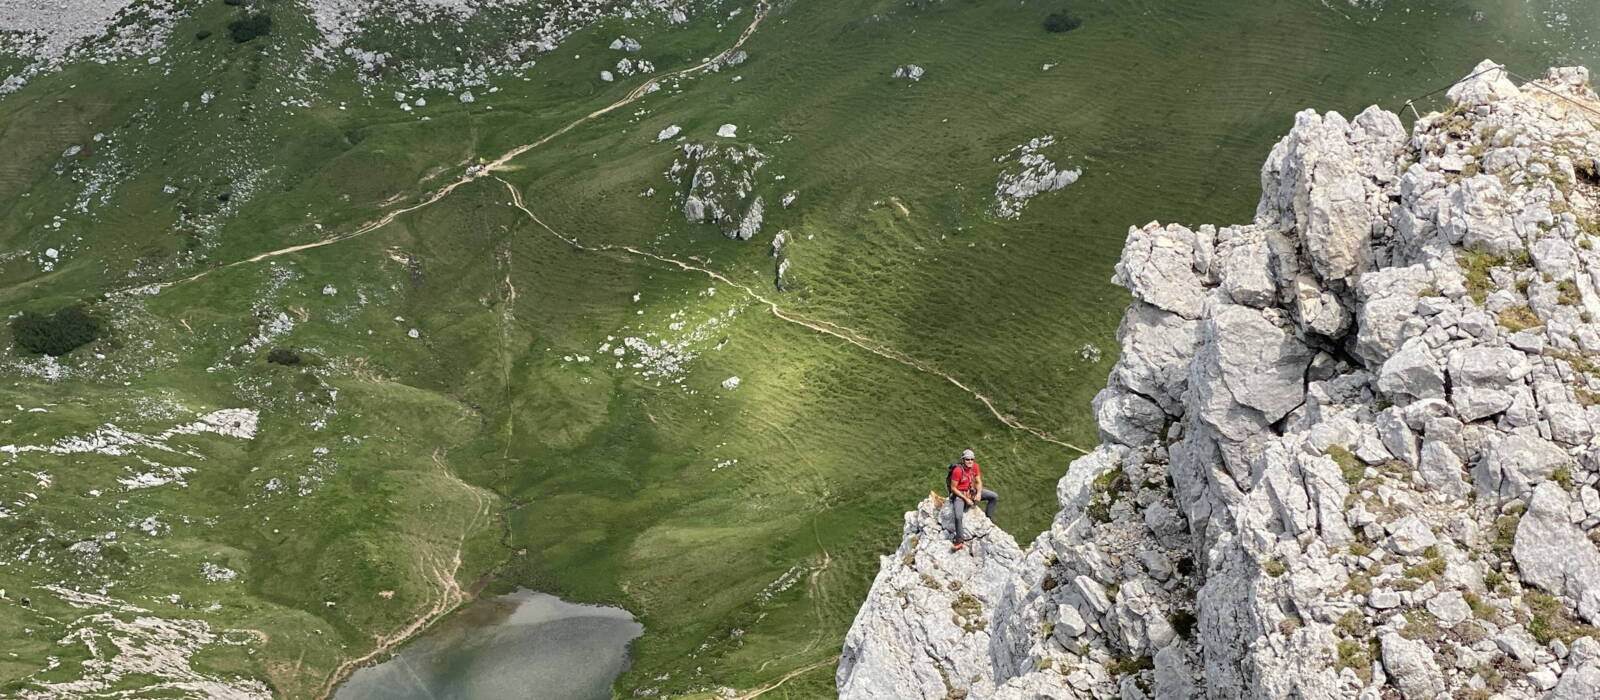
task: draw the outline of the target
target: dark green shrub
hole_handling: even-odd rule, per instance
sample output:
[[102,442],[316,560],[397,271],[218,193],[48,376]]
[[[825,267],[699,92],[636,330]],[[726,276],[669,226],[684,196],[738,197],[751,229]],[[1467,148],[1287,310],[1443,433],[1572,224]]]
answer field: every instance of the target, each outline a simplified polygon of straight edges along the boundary
[[1058,11],[1047,16],[1044,21],[1044,29],[1049,32],[1054,33],[1061,33],[1073,30],[1078,28],[1082,25],[1082,21],[1078,18],[1064,11]]
[[300,355],[292,349],[279,347],[280,348],[274,348],[267,353],[267,362],[288,366],[297,365],[302,361]]
[[92,316],[80,305],[75,304],[60,309],[49,315],[30,312],[24,312],[12,319],[10,325],[16,342],[21,348],[30,353],[57,356],[64,355],[76,348],[93,341],[101,335],[103,328],[101,321]]
[[232,6],[239,6],[243,4],[243,0],[223,0],[225,5]]
[[195,35],[195,39],[198,41],[202,41],[212,36],[213,32],[209,30],[198,30]]
[[229,23],[228,28],[232,37],[235,42],[243,43],[268,34],[272,23],[270,16],[264,13],[253,13]]

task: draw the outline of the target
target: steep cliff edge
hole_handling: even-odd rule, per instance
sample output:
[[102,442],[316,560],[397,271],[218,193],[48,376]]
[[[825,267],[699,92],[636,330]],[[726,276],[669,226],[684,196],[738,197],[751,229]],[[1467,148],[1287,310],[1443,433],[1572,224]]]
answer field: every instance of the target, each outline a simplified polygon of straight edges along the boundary
[[974,553],[948,551],[948,512],[929,500],[907,515],[905,542],[883,566],[845,642],[837,683],[843,698],[1268,698],[1600,697],[1600,583],[1600,442],[1600,169],[1600,103],[1582,68],[1552,69],[1544,79],[1520,87],[1487,61],[1448,92],[1454,107],[1419,119],[1408,135],[1398,116],[1373,107],[1354,118],[1304,111],[1262,168],[1262,197],[1253,223],[1222,228],[1151,224],[1131,230],[1114,280],[1134,295],[1118,333],[1123,354],[1094,404],[1103,444],[1071,465],[1058,487],[1061,513],[1026,551],[972,513],[974,532],[989,533]]

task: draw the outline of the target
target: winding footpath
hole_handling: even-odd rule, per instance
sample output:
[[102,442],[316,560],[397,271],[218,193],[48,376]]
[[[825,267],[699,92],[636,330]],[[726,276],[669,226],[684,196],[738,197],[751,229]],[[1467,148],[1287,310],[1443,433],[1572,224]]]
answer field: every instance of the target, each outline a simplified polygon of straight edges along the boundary
[[315,696],[321,700],[331,698],[343,681],[357,669],[392,652],[402,644],[429,628],[472,598],[472,594],[461,587],[456,575],[461,567],[467,538],[493,519],[497,495],[472,485],[459,478],[442,458],[440,449],[436,449],[431,457],[444,479],[464,490],[472,498],[472,512],[452,546],[447,560],[438,552],[428,552],[418,564],[431,586],[437,590],[437,596],[424,611],[399,630],[386,634],[374,634],[374,648],[365,654],[344,660],[325,680]]
[[[1058,439],[999,410],[992,399],[940,369],[878,343],[849,328],[825,320],[811,319],[784,309],[767,296],[714,270],[629,246],[613,245],[585,245],[556,231],[528,208],[516,186],[494,174],[522,155],[589,122],[636,101],[660,88],[665,81],[686,77],[706,71],[742,47],[766,18],[770,7],[764,2],[757,4],[752,20],[733,44],[715,56],[693,66],[652,77],[609,105],[595,110],[530,143],[521,145],[480,166],[468,168],[460,177],[431,192],[413,204],[396,208],[347,232],[310,242],[277,249],[200,271],[188,277],[124,289],[119,293],[157,294],[171,287],[196,281],[216,272],[322,247],[363,236],[393,223],[398,217],[436,204],[460,187],[489,175],[508,187],[514,205],[541,228],[579,251],[620,253],[677,267],[734,287],[766,306],[776,318],[844,341],[877,356],[942,379],[977,399],[1000,423],[1044,441],[1086,455],[1088,450]],[[438,599],[402,629],[375,637],[375,649],[340,664],[320,688],[318,698],[329,698],[349,672],[386,654],[442,618],[472,596],[460,587],[455,576],[462,562],[459,544],[448,562],[431,555],[422,563],[440,590]],[[836,661],[836,656],[794,670],[774,682],[739,697],[750,699],[770,691],[796,676]],[[462,539],[476,527],[487,506],[481,500]],[[508,272],[506,282],[511,299],[516,296]],[[462,486],[481,498],[474,488],[462,482]],[[435,462],[454,477],[435,454]]]
[[520,192],[510,182],[495,176],[508,190],[512,197],[511,204],[525,214],[541,228],[576,249],[591,252],[620,252],[672,265],[682,270],[700,273],[714,280],[733,286],[767,307],[777,318],[845,341],[875,355],[941,378],[977,399],[998,420],[1010,428],[1028,433],[1043,441],[1073,450],[1081,454],[1088,454],[1087,450],[1056,438],[1037,428],[1025,424],[999,410],[993,400],[955,377],[922,361],[876,343],[853,330],[827,321],[809,319],[781,308],[778,304],[749,286],[731,279],[716,271],[676,259],[628,246],[611,244],[585,245],[556,231],[526,206]]
[[218,271],[329,245],[361,236],[386,226],[402,215],[419,210],[438,202],[461,186],[488,175],[505,184],[513,196],[513,203],[545,230],[576,248],[593,251],[618,251],[673,265],[683,270],[697,272],[738,288],[765,305],[778,318],[848,342],[873,354],[941,378],[977,399],[999,421],[1010,428],[1025,432],[1043,441],[1085,454],[1087,450],[1059,439],[1001,412],[992,400],[955,377],[921,361],[877,343],[848,328],[827,321],[807,319],[782,309],[774,302],[748,286],[734,281],[715,271],[678,260],[626,246],[585,246],[557,232],[523,205],[520,192],[508,182],[494,174],[522,155],[588,122],[634,102],[658,89],[664,81],[685,77],[708,70],[742,47],[759,27],[769,12],[769,4],[757,3],[752,20],[731,46],[701,63],[654,77],[637,86],[619,100],[595,110],[532,142],[518,146],[480,167],[470,168],[459,178],[436,190],[417,203],[393,210],[348,232],[313,242],[278,249],[209,269],[181,279],[136,287],[126,291],[153,294],[175,285],[192,282]]
[[195,281],[216,272],[281,256],[322,247],[361,236],[386,226],[402,215],[422,209],[438,202],[460,187],[505,167],[514,159],[590,121],[629,104],[657,90],[664,81],[685,77],[708,70],[740,48],[754,33],[767,15],[769,7],[764,1],[757,4],[752,21],[729,48],[698,64],[650,78],[613,103],[584,115],[536,141],[518,146],[482,166],[470,168],[457,179],[432,192],[417,203],[389,211],[379,218],[345,233],[335,235],[316,241],[282,248],[207,269],[185,278],[124,289],[121,293],[155,294],[170,287]]
[[733,700],[751,700],[777,688],[793,678],[807,673],[818,668],[835,663],[839,660],[839,656],[833,656],[793,670],[771,683],[746,693],[736,696]]

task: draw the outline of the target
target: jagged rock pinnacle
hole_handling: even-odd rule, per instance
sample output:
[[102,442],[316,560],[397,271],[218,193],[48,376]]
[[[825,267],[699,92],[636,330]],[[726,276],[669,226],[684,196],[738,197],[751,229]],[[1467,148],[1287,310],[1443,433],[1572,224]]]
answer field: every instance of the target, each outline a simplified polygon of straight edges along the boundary
[[1405,129],[1397,115],[1372,107],[1353,118],[1303,111],[1262,167],[1262,196],[1253,222],[1227,227],[1150,224],[1132,229],[1114,280],[1133,294],[1120,329],[1121,357],[1094,405],[1103,444],[1071,465],[1058,487],[1060,514],[1025,552],[997,530],[977,556],[951,552],[931,500],[907,515],[906,540],[883,567],[846,641],[837,681],[842,698],[1269,698],[1600,697],[1600,548],[1600,444],[1600,252],[1600,103],[1583,68],[1554,68],[1541,80],[1519,87],[1504,69],[1487,60],[1448,92],[1454,105]]

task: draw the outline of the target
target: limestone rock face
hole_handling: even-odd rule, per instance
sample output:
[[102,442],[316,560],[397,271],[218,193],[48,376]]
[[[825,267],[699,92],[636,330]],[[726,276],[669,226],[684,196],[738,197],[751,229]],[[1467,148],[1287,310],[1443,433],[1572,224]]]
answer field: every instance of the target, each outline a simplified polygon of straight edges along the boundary
[[[847,637],[838,672],[840,695],[864,697],[944,699],[957,689],[972,694],[991,694],[995,691],[990,648],[1003,643],[992,624],[999,609],[1010,605],[1023,590],[1028,576],[1023,553],[1010,535],[990,524],[980,510],[967,514],[966,533],[972,539],[965,550],[952,552],[953,510],[931,496],[906,516],[903,545],[896,553],[885,558],[873,586],[875,593],[861,609]],[[910,660],[901,656],[906,648],[925,652]]]
[[1382,638],[1382,659],[1384,668],[1399,689],[1401,696],[1408,699],[1424,700],[1433,698],[1443,692],[1445,687],[1440,670],[1429,647],[1421,642],[1409,640],[1392,631]]
[[1576,103],[1600,107],[1583,68],[1554,69],[1537,85],[1516,86],[1503,69],[1487,61],[1449,92],[1456,105],[1405,128],[1397,116],[1372,107],[1354,118],[1303,111],[1262,168],[1262,198],[1252,223],[1222,227],[1151,223],[1131,230],[1113,279],[1134,297],[1118,330],[1121,356],[1093,406],[1102,444],[1070,465],[1056,488],[1061,512],[1026,550],[971,512],[966,527],[987,533],[972,554],[949,551],[949,513],[927,501],[907,517],[904,543],[884,564],[847,639],[837,681],[842,698],[1282,698],[1596,697],[1600,692],[1600,647],[1585,625],[1600,624],[1600,443],[1600,250],[1589,242],[1600,225],[1600,129]]
[[1536,489],[1528,511],[1516,532],[1513,555],[1523,579],[1547,591],[1559,594],[1575,603],[1578,614],[1592,623],[1600,619],[1600,553],[1581,528],[1571,521],[1572,504],[1566,493],[1554,482],[1544,481]]

